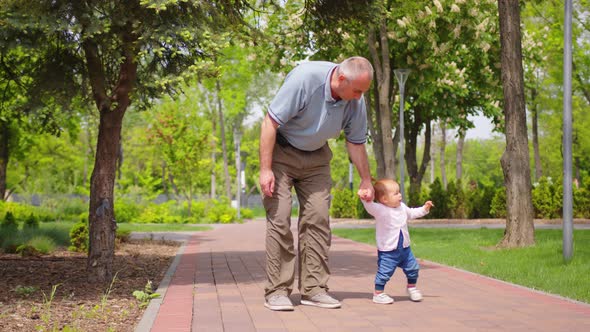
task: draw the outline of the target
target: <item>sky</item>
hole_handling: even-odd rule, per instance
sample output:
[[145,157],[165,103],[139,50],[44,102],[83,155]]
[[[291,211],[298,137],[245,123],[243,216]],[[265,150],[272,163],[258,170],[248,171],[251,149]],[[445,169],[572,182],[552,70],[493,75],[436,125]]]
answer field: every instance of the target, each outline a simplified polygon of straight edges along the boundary
[[468,117],[474,122],[475,128],[467,130],[466,139],[489,139],[494,137],[498,133],[492,133],[493,125],[490,119],[488,119],[481,115],[473,117]]

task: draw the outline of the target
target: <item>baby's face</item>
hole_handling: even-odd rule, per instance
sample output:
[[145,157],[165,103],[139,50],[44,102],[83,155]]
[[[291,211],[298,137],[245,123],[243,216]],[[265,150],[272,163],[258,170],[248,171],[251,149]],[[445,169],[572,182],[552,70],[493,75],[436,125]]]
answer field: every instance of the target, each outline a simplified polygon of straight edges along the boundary
[[399,192],[396,193],[390,192],[387,196],[385,204],[386,205],[390,207],[398,207],[401,205],[402,197],[401,193]]
[[381,203],[389,207],[391,207],[395,208],[400,206],[401,205],[402,197],[398,185],[394,184],[394,185],[389,186],[386,194],[381,199]]

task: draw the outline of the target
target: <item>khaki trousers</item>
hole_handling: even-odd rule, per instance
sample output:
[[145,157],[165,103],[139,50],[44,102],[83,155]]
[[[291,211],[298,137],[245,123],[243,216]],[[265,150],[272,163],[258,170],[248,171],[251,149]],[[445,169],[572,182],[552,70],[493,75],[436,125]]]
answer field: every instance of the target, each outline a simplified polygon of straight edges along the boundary
[[[293,289],[296,261],[298,265],[299,277],[299,290],[301,295],[312,296],[329,290],[327,284],[330,274],[328,263],[328,254],[331,242],[331,232],[329,222],[330,191],[331,187],[330,162],[332,154],[328,144],[313,152],[302,151],[290,146],[274,145],[272,168],[275,178],[275,189],[272,197],[264,197],[263,202],[267,218],[266,241],[266,270],[268,279],[265,289],[265,297],[276,294],[290,295]],[[300,206],[298,225],[298,256],[295,252],[293,235],[290,229],[292,198],[291,191],[294,186]]]

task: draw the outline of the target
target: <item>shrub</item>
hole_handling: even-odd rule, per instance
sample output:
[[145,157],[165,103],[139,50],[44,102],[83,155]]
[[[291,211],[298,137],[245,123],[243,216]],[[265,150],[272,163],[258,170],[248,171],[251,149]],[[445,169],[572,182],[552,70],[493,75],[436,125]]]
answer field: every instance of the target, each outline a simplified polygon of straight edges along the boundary
[[355,199],[356,209],[356,215],[355,217],[359,219],[371,219],[373,218],[366,210],[361,200],[357,195]]
[[129,240],[131,232],[132,231],[128,230],[117,229],[116,232],[116,241],[123,243],[129,242]]
[[25,286],[17,285],[14,290],[14,292],[18,295],[22,297],[28,297],[33,294],[39,290],[37,287],[31,286]]
[[[407,206],[412,207],[422,206],[429,198],[429,192],[425,186],[420,185],[420,188],[410,186],[409,194],[407,191],[406,194],[407,197],[403,197],[403,201],[405,202]],[[416,189],[420,189],[419,191]]]
[[506,199],[507,199],[506,194],[506,189],[502,187],[503,188],[498,188],[495,192],[491,205],[490,209],[490,213],[493,217],[498,218],[504,218],[507,216]]
[[462,183],[459,178],[456,182],[454,181],[449,182],[447,187],[448,205],[450,214],[450,218],[458,219],[462,219],[466,218],[468,214],[467,209],[466,198],[465,193],[462,187]]
[[357,205],[355,201],[357,195],[349,189],[334,189],[330,209],[330,213],[333,218],[352,218],[356,217],[357,213],[356,209]]
[[575,188],[574,186],[573,193],[573,198],[574,218],[590,218],[590,191],[585,188]]
[[38,229],[39,227],[39,220],[35,214],[31,213],[24,223],[23,226],[24,229]]
[[171,200],[164,203],[160,204],[151,203],[146,206],[136,221],[140,223],[181,223],[181,216],[174,216],[170,215],[170,210],[176,205],[176,201]]
[[135,203],[134,201],[126,199],[117,199],[114,204],[115,216],[118,223],[126,223],[135,222],[138,217],[140,216],[141,212],[141,206]]
[[84,220],[77,223],[71,228],[70,233],[70,242],[71,244],[68,249],[71,251],[79,252],[83,252],[88,253],[88,248],[89,236],[88,223]]
[[20,255],[24,257],[39,256],[41,253],[36,250],[33,246],[26,244],[21,244],[16,248],[15,252]]
[[56,212],[61,220],[76,220],[78,215],[84,213],[88,213],[89,207],[89,203],[83,199],[79,197],[68,197],[66,198],[62,198],[58,200],[58,204],[56,208]]
[[16,221],[24,221],[28,215],[36,209],[36,207],[29,205],[12,202],[7,202],[5,206],[5,208],[6,212],[10,212],[15,220]]
[[54,251],[56,247],[56,245],[55,241],[51,238],[50,237],[41,235],[42,236],[36,236],[29,240],[25,245],[31,248],[32,248],[37,252],[41,254],[46,254],[50,253]]
[[252,219],[254,216],[254,212],[250,209],[246,208],[242,208],[241,211],[241,215],[242,219]]
[[491,218],[490,210],[493,198],[495,194],[495,190],[493,186],[486,186],[481,184],[477,184],[475,181],[471,181],[468,189],[465,194],[467,203],[468,217],[471,219],[487,218]]
[[430,199],[434,204],[436,208],[432,209],[430,213],[425,217],[432,219],[443,219],[449,217],[449,207],[448,196],[444,188],[443,188],[441,180],[437,177],[434,182],[430,184]]
[[182,205],[178,205],[173,209],[172,214],[174,215],[178,215],[182,218],[182,222],[187,223],[198,223],[205,219],[206,215],[206,201],[195,201],[193,200],[191,204],[190,217],[189,214],[188,205],[188,201],[183,201]]
[[13,202],[4,202],[0,207],[0,215],[4,215],[6,212],[10,211],[13,215],[16,221],[24,221],[32,214],[36,215],[40,221],[51,221],[55,220],[55,216],[52,212],[45,208],[24,204],[17,203]]
[[3,232],[4,233],[8,232],[8,233],[12,232],[16,232],[18,229],[18,225],[15,218],[13,213],[11,211],[7,211],[1,224],[0,223],[0,228],[2,228]]
[[222,223],[226,224],[237,220],[237,213],[236,209],[232,208],[226,198],[221,200],[211,200],[210,208],[207,212],[207,218],[209,222],[216,223]]
[[560,214],[562,192],[558,192],[558,186],[556,186],[550,178],[545,177],[541,177],[537,183],[533,184],[532,195],[532,200],[535,213],[537,218],[542,218],[549,219],[558,217]]

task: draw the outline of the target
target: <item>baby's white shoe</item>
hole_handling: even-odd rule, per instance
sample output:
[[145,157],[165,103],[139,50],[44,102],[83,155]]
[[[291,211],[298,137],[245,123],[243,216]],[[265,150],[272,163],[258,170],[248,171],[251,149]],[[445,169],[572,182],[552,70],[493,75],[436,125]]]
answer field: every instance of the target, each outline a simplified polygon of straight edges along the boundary
[[412,301],[417,302],[422,301],[423,297],[420,291],[415,287],[410,287],[412,288],[407,288],[407,292],[409,296]]

